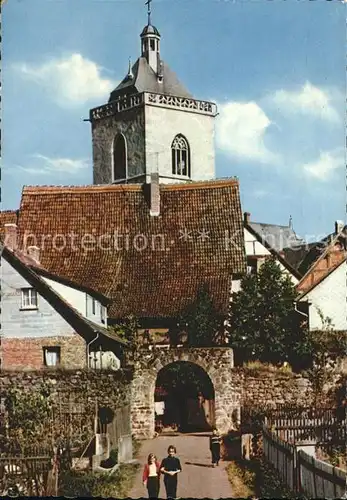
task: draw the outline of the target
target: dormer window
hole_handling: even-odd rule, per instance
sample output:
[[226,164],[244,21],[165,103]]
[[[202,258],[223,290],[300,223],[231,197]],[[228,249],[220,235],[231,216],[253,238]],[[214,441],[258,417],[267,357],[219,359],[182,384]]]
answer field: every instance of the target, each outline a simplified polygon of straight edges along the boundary
[[37,309],[38,307],[38,295],[36,290],[32,288],[22,288],[21,291],[22,302],[21,305],[21,309],[29,310],[30,309]]
[[179,134],[174,139],[171,147],[172,153],[172,173],[179,176],[190,177],[191,174],[190,169],[190,153],[188,141],[186,139],[183,135]]

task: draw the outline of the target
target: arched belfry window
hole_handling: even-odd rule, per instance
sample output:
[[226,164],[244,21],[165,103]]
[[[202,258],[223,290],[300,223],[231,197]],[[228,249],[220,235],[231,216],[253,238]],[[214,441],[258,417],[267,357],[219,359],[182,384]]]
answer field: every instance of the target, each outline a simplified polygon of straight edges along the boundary
[[184,136],[178,133],[174,139],[171,146],[172,154],[172,173],[175,175],[180,175],[190,177],[191,173],[190,164],[190,151],[188,142]]
[[126,178],[127,166],[127,149],[126,140],[123,134],[117,134],[114,140],[113,147],[113,180],[115,181]]

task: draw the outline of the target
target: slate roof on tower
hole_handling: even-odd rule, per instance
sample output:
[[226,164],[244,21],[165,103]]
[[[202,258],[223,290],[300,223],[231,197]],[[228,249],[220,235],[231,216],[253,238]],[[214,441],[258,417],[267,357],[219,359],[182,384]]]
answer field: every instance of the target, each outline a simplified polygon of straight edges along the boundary
[[117,87],[110,94],[109,103],[126,94],[132,94],[146,92],[156,93],[189,98],[193,97],[179,81],[175,74],[163,60],[162,62],[162,69],[163,77],[162,82],[159,82],[157,76],[147,61],[146,57],[139,57],[132,67],[132,78],[128,74]]
[[[160,185],[160,216],[151,216],[148,204],[148,186],[134,185],[116,185],[73,187],[27,187],[23,188],[18,227],[21,242],[25,233],[32,235],[33,241],[27,238],[27,246],[34,244],[40,247],[40,258],[42,266],[50,272],[72,281],[78,285],[91,288],[111,299],[109,317],[118,318],[133,314],[140,318],[175,317],[195,298],[199,286],[207,284],[216,308],[221,313],[226,313],[229,301],[231,277],[245,272],[246,265],[238,181],[233,179],[185,184]],[[147,241],[147,246],[142,250],[137,249],[143,245],[143,241]],[[115,238],[115,230],[122,238]]]

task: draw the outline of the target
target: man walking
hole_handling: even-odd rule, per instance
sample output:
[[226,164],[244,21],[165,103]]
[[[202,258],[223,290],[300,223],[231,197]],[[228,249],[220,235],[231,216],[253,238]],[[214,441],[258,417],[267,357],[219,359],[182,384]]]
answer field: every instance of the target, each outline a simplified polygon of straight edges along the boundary
[[182,471],[180,460],[175,456],[176,452],[176,448],[171,444],[168,448],[168,457],[164,458],[161,464],[160,470],[164,475],[164,483],[168,500],[169,499],[177,499],[177,474]]
[[220,452],[221,438],[216,428],[214,426],[212,435],[210,437],[210,449],[212,456],[212,466],[214,467],[219,465],[220,456]]

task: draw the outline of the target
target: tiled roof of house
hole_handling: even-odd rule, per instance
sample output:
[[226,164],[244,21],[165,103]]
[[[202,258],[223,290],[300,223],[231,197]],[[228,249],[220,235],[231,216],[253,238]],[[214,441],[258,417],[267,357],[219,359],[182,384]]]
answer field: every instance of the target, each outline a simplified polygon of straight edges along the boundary
[[339,261],[333,266],[319,276],[318,279],[314,281],[303,290],[301,295],[300,298],[301,299],[305,296],[324,281],[325,279],[338,269],[341,265],[347,261],[347,256],[345,252],[345,255],[341,257],[340,261]]
[[5,211],[1,211],[0,214],[0,234],[2,234],[4,229],[4,225],[7,224],[17,224],[18,212],[17,210],[7,210]]
[[248,222],[244,222],[244,226],[253,236],[257,238],[259,242],[267,248],[272,255],[294,276],[298,279],[300,279],[301,275],[295,267],[287,260],[283,254],[283,251],[278,251],[271,247],[266,238],[263,237],[259,234],[253,228],[252,223]]
[[[336,232],[329,234],[321,240],[315,242],[307,243],[289,248],[284,248],[284,254],[286,259],[291,265],[297,269],[302,276],[306,274],[323,254],[325,254],[326,250],[333,242],[337,236]],[[341,229],[341,234],[345,234],[347,230],[347,226]]]
[[25,187],[22,196],[18,226],[21,238],[26,234],[27,245],[39,246],[42,266],[50,272],[101,293],[112,300],[108,316],[115,318],[123,317],[132,313],[139,317],[174,317],[195,298],[198,288],[205,282],[208,286],[217,311],[225,313],[228,305],[231,275],[244,273],[246,264],[238,180],[233,179],[160,186],[161,200],[161,212],[159,217],[150,215],[147,190],[139,185],[116,185],[73,187]]
[[277,251],[281,251],[285,248],[290,247],[305,243],[303,239],[297,236],[293,228],[289,226],[285,226],[270,224],[259,223],[250,221],[249,224],[257,234],[269,244],[271,248]]

